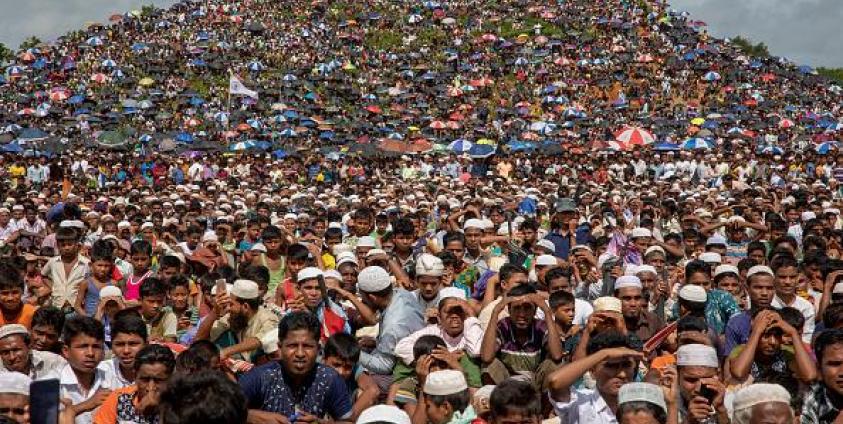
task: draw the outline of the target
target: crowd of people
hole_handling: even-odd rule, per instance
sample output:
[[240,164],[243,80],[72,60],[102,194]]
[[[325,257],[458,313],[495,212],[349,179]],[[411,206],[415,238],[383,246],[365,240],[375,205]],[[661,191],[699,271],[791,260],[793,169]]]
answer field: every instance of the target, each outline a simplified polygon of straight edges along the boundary
[[58,379],[61,424],[178,423],[536,424],[540,423],[832,423],[843,419],[843,218],[840,87],[782,59],[744,56],[732,43],[707,36],[703,24],[659,1],[394,1],[211,1],[127,13],[62,37],[56,43],[20,50],[0,82],[0,423],[31,423],[31,383]]

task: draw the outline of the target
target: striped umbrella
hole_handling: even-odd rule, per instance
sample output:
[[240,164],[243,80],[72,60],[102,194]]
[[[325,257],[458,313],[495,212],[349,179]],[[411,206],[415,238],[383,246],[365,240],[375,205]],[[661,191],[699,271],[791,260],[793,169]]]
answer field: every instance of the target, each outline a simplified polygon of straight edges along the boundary
[[622,143],[627,146],[652,144],[655,140],[654,136],[649,132],[639,127],[628,127],[615,134],[615,140]]

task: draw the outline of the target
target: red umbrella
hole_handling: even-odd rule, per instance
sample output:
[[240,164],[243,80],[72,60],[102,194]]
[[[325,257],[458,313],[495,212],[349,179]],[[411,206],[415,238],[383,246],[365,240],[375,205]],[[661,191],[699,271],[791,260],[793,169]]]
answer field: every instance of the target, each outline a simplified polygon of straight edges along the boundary
[[436,121],[432,121],[429,125],[430,128],[439,130],[440,129],[445,129],[447,126],[444,122],[439,120],[434,120]]
[[450,129],[455,130],[461,128],[461,124],[459,122],[453,121],[448,121],[446,124],[447,128]]
[[616,134],[615,139],[623,144],[632,145],[642,145],[654,143],[655,139],[651,133],[639,127],[627,127]]
[[382,110],[379,106],[375,105],[370,105],[366,107],[365,110],[373,114],[382,114]]

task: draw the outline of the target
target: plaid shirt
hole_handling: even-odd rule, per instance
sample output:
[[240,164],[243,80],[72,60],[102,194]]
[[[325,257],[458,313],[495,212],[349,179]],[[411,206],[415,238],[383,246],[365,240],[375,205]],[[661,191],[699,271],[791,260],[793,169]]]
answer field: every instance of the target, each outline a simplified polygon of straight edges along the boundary
[[803,424],[811,424],[832,423],[838,415],[840,411],[832,403],[827,394],[825,385],[821,383],[817,383],[811,387],[811,390],[806,394],[803,406],[800,422]]

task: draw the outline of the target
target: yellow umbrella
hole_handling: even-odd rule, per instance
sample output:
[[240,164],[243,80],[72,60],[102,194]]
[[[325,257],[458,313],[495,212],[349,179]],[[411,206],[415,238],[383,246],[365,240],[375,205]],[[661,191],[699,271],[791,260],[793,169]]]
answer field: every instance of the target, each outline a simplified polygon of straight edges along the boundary
[[154,80],[152,78],[148,77],[144,77],[137,83],[142,86],[150,86],[154,84]]
[[409,126],[407,131],[416,132],[420,130],[419,127],[415,126]]
[[705,119],[703,118],[698,117],[691,120],[691,124],[696,125],[702,125],[705,121]]
[[523,33],[519,35],[518,35],[516,39],[516,42],[519,43],[525,43],[529,38],[529,36],[527,34]]
[[496,144],[493,140],[486,138],[481,138],[475,143],[477,144],[494,145]]

